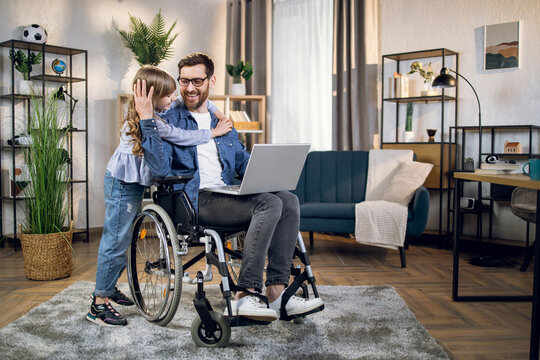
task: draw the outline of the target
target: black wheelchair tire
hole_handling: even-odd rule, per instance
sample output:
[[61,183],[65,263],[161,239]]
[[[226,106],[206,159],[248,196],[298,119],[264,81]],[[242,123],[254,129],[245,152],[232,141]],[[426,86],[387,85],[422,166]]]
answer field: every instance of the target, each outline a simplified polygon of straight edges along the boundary
[[[181,255],[179,254],[180,248],[175,228],[166,212],[160,206],[153,204],[149,204],[143,209],[134,222],[132,243],[128,249],[128,278],[132,296],[135,303],[140,313],[149,321],[165,327],[174,317],[179,305],[182,289],[182,276],[183,272]],[[146,286],[141,287],[140,284],[145,280],[138,277],[147,276],[141,274],[141,269],[137,269],[137,255],[139,242],[144,241],[139,239],[142,225],[149,222],[155,226],[160,249],[164,248],[167,249],[167,256],[163,259],[166,269],[174,269],[175,273],[174,279],[171,275],[165,284],[161,284],[162,290],[161,302],[157,302],[157,310],[154,311],[145,303],[156,302],[148,297],[146,293]],[[154,283],[149,286],[154,286],[159,287]],[[155,290],[154,297],[158,297]]]
[[231,332],[230,326],[225,318],[220,314],[215,311],[211,311],[210,315],[217,330],[212,334],[206,334],[202,320],[198,315],[192,322],[191,331],[192,338],[196,345],[200,347],[217,348],[226,347],[229,343]]

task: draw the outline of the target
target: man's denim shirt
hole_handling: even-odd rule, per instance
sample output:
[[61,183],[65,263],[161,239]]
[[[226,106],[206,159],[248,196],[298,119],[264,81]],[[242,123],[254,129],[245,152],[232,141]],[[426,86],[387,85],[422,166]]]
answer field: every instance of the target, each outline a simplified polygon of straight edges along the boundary
[[[197,146],[178,146],[162,140],[160,136],[154,119],[140,120],[142,136],[142,147],[144,151],[144,159],[154,177],[186,175],[194,175],[192,179],[185,184],[176,184],[174,189],[183,189],[186,193],[195,209],[198,210],[198,194],[200,182],[198,167]],[[214,138],[222,167],[222,180],[229,185],[233,184],[235,173],[241,176],[245,173],[249,157],[244,146],[238,139],[238,134],[235,129],[222,136]],[[198,130],[198,125],[194,118],[183,104],[168,111],[163,118],[172,125],[187,130]],[[211,111],[211,128],[215,128],[218,122],[217,118]]]

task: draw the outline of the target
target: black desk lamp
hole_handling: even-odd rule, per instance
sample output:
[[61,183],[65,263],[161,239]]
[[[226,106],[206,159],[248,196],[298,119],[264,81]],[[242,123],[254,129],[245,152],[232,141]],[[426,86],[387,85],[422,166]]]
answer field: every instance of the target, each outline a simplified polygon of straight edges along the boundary
[[447,88],[456,86],[456,80],[453,76],[448,73],[451,71],[466,81],[472,89],[476,98],[478,104],[479,112],[478,116],[479,136],[479,161],[481,162],[482,136],[481,111],[481,107],[480,103],[479,98],[475,89],[469,81],[465,77],[453,70],[442,67],[440,74],[434,80],[432,84],[432,88]]
[[65,96],[67,95],[73,102],[73,104],[70,108],[70,114],[72,117],[74,110],[74,109],[78,101],[78,99],[76,99],[65,90],[65,86],[61,85],[59,89],[52,95],[55,99],[67,101],[66,100]]

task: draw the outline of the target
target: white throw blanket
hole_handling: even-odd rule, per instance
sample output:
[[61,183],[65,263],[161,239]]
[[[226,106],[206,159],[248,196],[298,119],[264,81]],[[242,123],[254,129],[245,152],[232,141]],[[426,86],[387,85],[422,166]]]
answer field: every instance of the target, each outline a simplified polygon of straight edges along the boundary
[[404,244],[406,230],[407,216],[407,207],[396,203],[385,201],[366,201],[356,204],[355,213],[356,213],[355,234],[356,239],[359,243],[396,249]]
[[392,174],[403,161],[412,160],[413,156],[413,150],[371,150],[369,154],[368,174],[368,178],[366,186],[366,201],[356,204],[355,211],[355,234],[356,240],[360,243],[396,249],[404,244],[407,219],[407,206],[396,203],[380,200],[388,189],[384,186],[388,184],[387,177]]

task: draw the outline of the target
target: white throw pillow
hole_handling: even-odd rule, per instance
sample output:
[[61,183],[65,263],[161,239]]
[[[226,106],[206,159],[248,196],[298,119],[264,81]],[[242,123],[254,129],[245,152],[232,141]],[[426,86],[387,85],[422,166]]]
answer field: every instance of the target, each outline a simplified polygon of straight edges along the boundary
[[411,200],[417,188],[421,186],[433,168],[433,164],[419,162],[407,160],[401,163],[397,169],[385,179],[381,187],[385,189],[385,191],[379,193],[381,198],[377,200],[383,200],[398,203],[407,206]]

